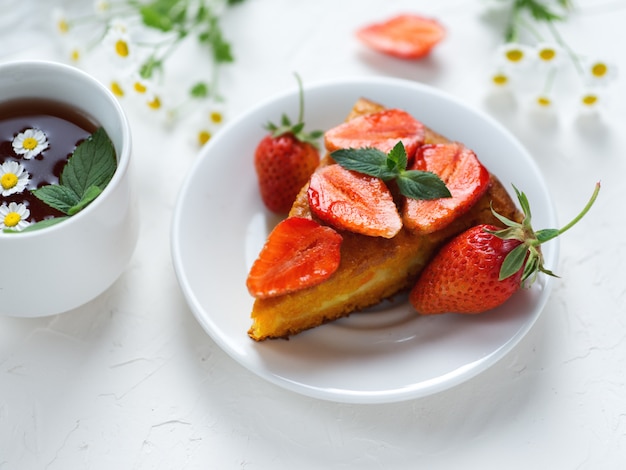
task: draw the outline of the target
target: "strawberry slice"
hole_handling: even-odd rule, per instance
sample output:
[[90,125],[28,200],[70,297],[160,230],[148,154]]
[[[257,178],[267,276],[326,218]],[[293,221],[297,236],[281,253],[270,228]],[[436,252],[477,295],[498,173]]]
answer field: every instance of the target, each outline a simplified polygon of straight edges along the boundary
[[429,54],[432,48],[440,42],[445,36],[445,28],[437,20],[413,14],[401,14],[385,21],[366,26],[357,30],[356,35],[364,44],[379,52],[403,59],[419,59]]
[[404,144],[408,158],[411,159],[417,148],[424,142],[425,126],[408,113],[399,109],[389,109],[362,116],[341,124],[327,131],[324,136],[324,142],[328,152],[348,148],[359,148],[372,147],[387,153],[401,140]]
[[313,214],[323,221],[337,228],[365,235],[392,238],[398,233],[402,226],[402,222],[396,207],[391,193],[383,181],[378,178],[348,170],[337,164],[333,164],[322,168],[312,175],[307,193],[309,205]]
[[428,144],[419,148],[416,154],[412,169],[432,172],[438,175],[445,183],[453,197],[428,200],[420,200],[405,198],[402,210],[402,218],[405,226],[415,233],[426,234],[442,229],[459,216],[468,211],[481,196],[485,193],[488,188],[490,175],[488,171],[480,162],[474,152],[459,143],[449,143],[445,144]]
[[298,217],[289,217],[280,222],[270,234],[262,250],[252,266],[247,279],[247,287],[251,295],[257,298],[266,298],[280,296],[316,285],[326,280],[337,270],[340,260],[340,246],[343,238],[330,227],[325,227],[310,219]]

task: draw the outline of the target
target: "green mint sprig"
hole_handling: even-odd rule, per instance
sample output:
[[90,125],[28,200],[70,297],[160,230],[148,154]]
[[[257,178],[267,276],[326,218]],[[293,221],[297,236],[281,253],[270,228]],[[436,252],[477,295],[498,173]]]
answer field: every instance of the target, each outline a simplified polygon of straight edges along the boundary
[[51,184],[31,191],[36,197],[49,206],[69,216],[74,215],[86,207],[102,192],[113,176],[117,166],[114,147],[104,128],[98,128],[92,135],[78,145],[62,171],[58,184]]
[[407,170],[408,159],[404,145],[400,140],[388,154],[375,148],[341,149],[331,152],[331,156],[338,164],[347,169],[371,176],[379,178],[386,182],[395,180],[401,194],[412,199],[432,200],[440,198],[451,197],[451,193],[439,176],[432,172],[417,170]]

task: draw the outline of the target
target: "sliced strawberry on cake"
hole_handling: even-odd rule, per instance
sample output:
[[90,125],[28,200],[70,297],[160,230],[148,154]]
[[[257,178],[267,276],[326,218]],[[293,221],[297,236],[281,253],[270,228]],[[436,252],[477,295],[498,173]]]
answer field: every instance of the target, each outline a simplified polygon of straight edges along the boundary
[[343,238],[330,227],[323,226],[310,219],[295,217],[290,217],[279,223],[270,234],[262,250],[252,266],[247,279],[247,287],[251,295],[260,299],[283,295],[313,286],[322,282],[332,275],[338,269],[340,258],[340,246]]
[[398,233],[402,226],[402,222],[391,193],[385,184],[381,179],[348,170],[337,164],[331,164],[314,173],[310,180],[307,195],[310,208],[313,214],[324,222],[338,229],[345,230],[370,236],[380,236],[386,238],[392,238]]
[[387,153],[401,140],[410,160],[417,149],[424,141],[425,129],[423,124],[408,113],[399,109],[388,109],[354,118],[327,131],[324,135],[324,142],[326,149],[330,152],[340,149],[355,148],[375,148]]
[[446,185],[451,194],[450,198],[424,199],[405,198],[402,210],[402,217],[405,227],[417,234],[428,234],[442,229],[464,214],[476,203],[489,187],[490,175],[488,171],[480,162],[474,152],[461,144],[456,142],[425,145],[419,148],[412,165],[412,169],[422,171],[431,172],[439,176]]

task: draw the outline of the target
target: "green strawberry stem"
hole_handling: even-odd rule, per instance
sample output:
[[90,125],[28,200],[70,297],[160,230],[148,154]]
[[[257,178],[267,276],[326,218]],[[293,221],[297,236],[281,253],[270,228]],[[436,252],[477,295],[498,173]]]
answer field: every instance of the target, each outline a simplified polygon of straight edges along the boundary
[[522,283],[530,278],[533,283],[539,271],[551,276],[558,277],[544,266],[544,259],[540,249],[540,245],[559,236],[577,224],[587,213],[597,198],[600,188],[600,182],[596,182],[593,194],[581,212],[567,224],[560,229],[545,229],[535,232],[531,225],[531,214],[529,202],[525,194],[514,187],[524,215],[521,223],[513,221],[499,214],[492,209],[494,216],[509,228],[489,232],[503,239],[514,239],[523,242],[511,251],[504,259],[499,276],[500,280],[508,278],[523,268]]
[[295,76],[298,83],[299,95],[299,109],[297,122],[294,125],[286,114],[282,114],[280,126],[270,122],[264,127],[270,131],[273,137],[279,137],[282,135],[290,133],[294,135],[299,141],[313,145],[315,148],[319,148],[317,140],[323,135],[323,131],[317,130],[308,133],[304,131],[305,123],[303,122],[304,116],[304,97],[302,81],[298,74],[296,72]]

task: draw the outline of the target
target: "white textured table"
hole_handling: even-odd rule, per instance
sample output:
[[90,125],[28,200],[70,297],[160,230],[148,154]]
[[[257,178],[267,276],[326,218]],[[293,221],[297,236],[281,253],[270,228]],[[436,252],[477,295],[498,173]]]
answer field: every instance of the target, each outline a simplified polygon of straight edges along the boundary
[[[127,110],[133,131],[134,167],[142,227],[136,253],[124,275],[106,293],[82,308],[58,316],[35,319],[0,318],[0,469],[229,469],[412,468],[615,469],[626,461],[626,224],[624,217],[626,158],[626,93],[622,78],[610,88],[610,99],[601,119],[576,117],[569,105],[563,105],[555,119],[534,115],[523,102],[512,108],[489,93],[488,75],[500,35],[483,16],[484,2],[464,0],[328,1],[248,0],[225,16],[223,24],[238,60],[224,71],[222,82],[227,117],[232,118],[268,96],[294,86],[294,70],[307,82],[356,75],[388,75],[422,82],[441,89],[496,117],[521,140],[537,161],[548,182],[561,221],[566,222],[584,205],[596,180],[603,181],[599,200],[583,222],[561,239],[561,257],[551,298],[537,324],[513,351],[493,367],[468,382],[434,396],[390,405],[342,405],[300,396],[265,382],[233,361],[202,331],[183,299],[172,269],[169,241],[171,215],[180,184],[198,152],[180,128],[164,131],[133,109]],[[405,9],[437,17],[448,27],[448,37],[425,62],[405,63],[366,52],[351,35],[357,26]],[[598,53],[626,71],[622,46],[626,41],[626,2],[605,0],[579,0],[579,12],[559,29],[575,51]],[[29,2],[0,1],[4,16],[15,20],[13,30],[0,30],[1,61],[23,58],[61,59],[40,11],[28,12]]]

